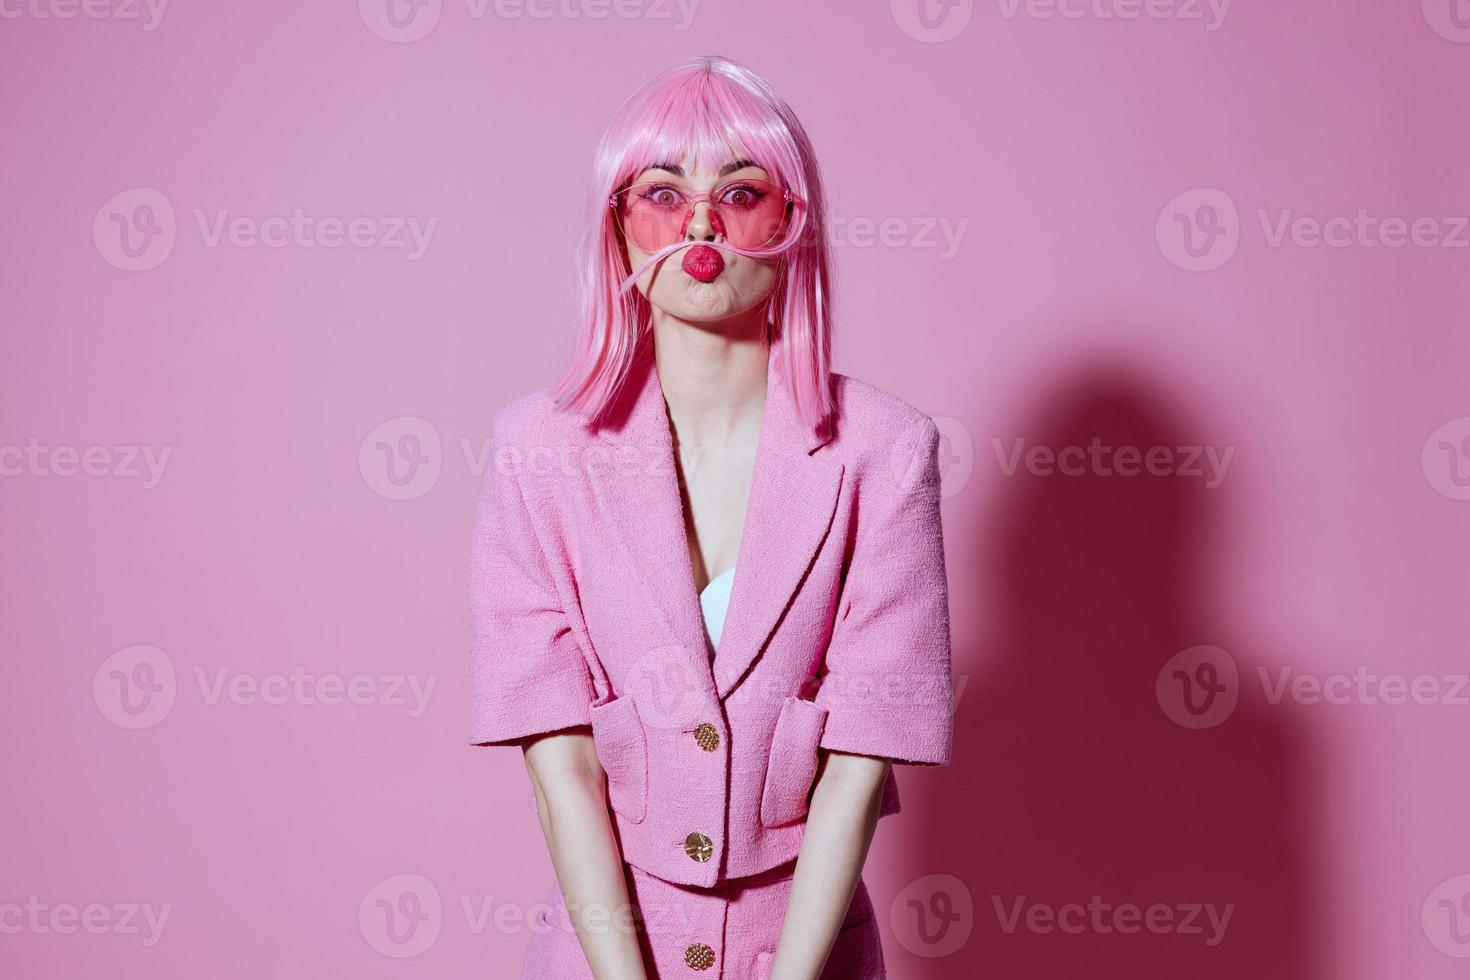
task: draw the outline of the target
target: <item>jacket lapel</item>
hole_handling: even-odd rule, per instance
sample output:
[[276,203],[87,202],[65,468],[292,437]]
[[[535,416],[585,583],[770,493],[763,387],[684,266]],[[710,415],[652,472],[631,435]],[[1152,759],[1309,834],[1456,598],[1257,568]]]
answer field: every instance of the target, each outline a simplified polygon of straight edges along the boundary
[[588,468],[600,513],[618,541],[623,563],[641,593],[664,639],[649,641],[650,650],[671,642],[689,653],[697,677],[709,677],[708,646],[693,577],[672,442],[662,391],[652,356],[635,365],[624,386],[612,419],[597,430],[609,457],[589,461]]
[[627,380],[619,408],[598,433],[614,457],[611,465],[588,466],[599,508],[619,543],[622,557],[665,636],[695,657],[695,676],[712,676],[720,699],[726,698],[756,659],[802,581],[831,524],[843,476],[842,464],[810,455],[827,439],[802,422],[778,366],[780,347],[773,347],[769,357],[766,401],[729,608],[718,653],[711,666],[699,599],[695,589],[670,427],[653,357],[641,361]]
[[753,477],[728,611],[713,669],[719,698],[727,697],[760,653],[802,582],[831,525],[842,480],[843,466],[835,461],[810,455],[827,440],[802,422],[784,379],[776,369],[779,351],[774,347],[770,356],[766,402]]

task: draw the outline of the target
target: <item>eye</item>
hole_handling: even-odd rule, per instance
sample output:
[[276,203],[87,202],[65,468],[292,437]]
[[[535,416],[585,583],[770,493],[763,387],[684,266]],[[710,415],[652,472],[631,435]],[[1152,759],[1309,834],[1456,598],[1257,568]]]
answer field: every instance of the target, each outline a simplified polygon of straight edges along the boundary
[[651,185],[643,189],[638,196],[640,200],[654,207],[671,209],[683,206],[685,200],[683,194],[676,188],[671,185],[665,184],[661,185]]
[[737,184],[727,187],[723,192],[720,200],[723,205],[742,210],[754,208],[767,197],[767,192],[753,184]]

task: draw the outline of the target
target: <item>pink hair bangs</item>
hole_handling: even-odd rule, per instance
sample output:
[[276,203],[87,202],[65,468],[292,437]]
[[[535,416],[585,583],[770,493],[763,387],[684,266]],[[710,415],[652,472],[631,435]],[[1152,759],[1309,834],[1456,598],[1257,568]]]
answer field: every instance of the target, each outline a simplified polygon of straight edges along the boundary
[[779,247],[749,250],[721,242],[719,247],[754,257],[778,257],[778,278],[768,305],[768,339],[801,417],[814,428],[829,417],[833,409],[830,381],[831,329],[829,256],[824,195],[813,148],[801,124],[785,101],[760,76],[726,59],[707,55],[668,69],[634,92],[621,106],[599,142],[585,227],[578,253],[581,328],[572,362],[550,394],[559,407],[597,420],[613,400],[651,336],[651,306],[633,284],[648,266],[686,246],[681,242],[656,252],[637,270],[629,270],[608,198],[649,167],[662,162],[691,160],[715,168],[742,157],[752,160],[801,201],[792,212],[792,233]]

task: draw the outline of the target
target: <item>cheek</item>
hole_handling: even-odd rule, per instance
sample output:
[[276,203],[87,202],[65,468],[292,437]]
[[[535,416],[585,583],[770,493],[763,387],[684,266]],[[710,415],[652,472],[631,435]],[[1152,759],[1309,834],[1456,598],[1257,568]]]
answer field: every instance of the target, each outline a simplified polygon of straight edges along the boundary
[[[658,275],[656,268],[651,268],[644,271],[633,287],[647,298],[650,293],[650,283],[655,293],[659,291],[662,282],[668,276]],[[625,252],[629,264],[626,269],[620,270],[616,286],[621,286],[622,282],[631,271],[636,270],[647,260],[648,256],[629,247]]]
[[776,268],[770,264],[753,261],[744,261],[727,271],[731,288],[740,294],[743,299],[756,300],[763,298],[771,292],[776,282]]

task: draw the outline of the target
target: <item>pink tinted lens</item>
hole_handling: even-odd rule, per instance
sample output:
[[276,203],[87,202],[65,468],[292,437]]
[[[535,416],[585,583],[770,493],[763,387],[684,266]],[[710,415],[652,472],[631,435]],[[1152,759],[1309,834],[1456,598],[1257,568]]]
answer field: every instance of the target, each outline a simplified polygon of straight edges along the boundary
[[780,237],[785,223],[786,203],[783,190],[764,181],[736,181],[718,188],[712,205],[720,217],[725,238],[738,247],[756,249],[771,243]]
[[[786,203],[782,189],[763,181],[742,179],[716,188],[710,195],[711,223],[717,233],[736,247],[755,249],[763,247],[779,239],[785,225]],[[646,183],[630,186],[618,196],[619,221],[625,236],[643,252],[652,252],[682,240],[697,199],[676,185],[668,183]]]

